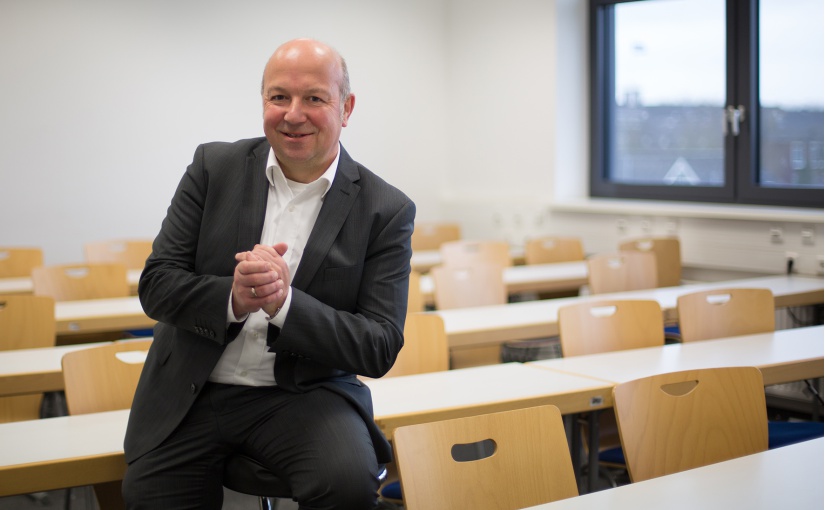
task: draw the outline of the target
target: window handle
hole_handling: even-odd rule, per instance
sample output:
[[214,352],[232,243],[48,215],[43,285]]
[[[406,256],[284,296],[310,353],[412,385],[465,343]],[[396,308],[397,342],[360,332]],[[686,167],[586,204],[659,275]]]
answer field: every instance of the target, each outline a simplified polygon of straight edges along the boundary
[[744,122],[745,116],[745,107],[741,105],[737,107],[730,105],[726,107],[726,119],[725,128],[729,122],[730,126],[730,131],[733,136],[738,136],[740,133],[740,122]]

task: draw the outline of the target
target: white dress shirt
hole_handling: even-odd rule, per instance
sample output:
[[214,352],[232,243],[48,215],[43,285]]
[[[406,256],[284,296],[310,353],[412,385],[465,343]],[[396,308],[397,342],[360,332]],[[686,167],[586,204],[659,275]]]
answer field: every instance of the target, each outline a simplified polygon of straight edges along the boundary
[[[260,244],[270,246],[282,242],[289,246],[283,257],[289,268],[290,280],[296,273],[309,237],[322,205],[324,198],[334,179],[339,159],[338,155],[322,176],[313,182],[306,184],[288,180],[283,173],[272,150],[270,148],[266,171],[269,187],[264,225]],[[244,317],[235,317],[232,308],[232,297],[230,293],[227,314],[227,322],[240,322],[246,319],[246,323],[236,339],[229,344],[209,377],[209,381],[227,384],[257,386],[275,385],[274,370],[275,353],[268,352],[266,341],[268,322],[281,328],[289,311],[292,294],[291,288],[286,301],[272,320],[267,321],[267,314],[262,310]]]

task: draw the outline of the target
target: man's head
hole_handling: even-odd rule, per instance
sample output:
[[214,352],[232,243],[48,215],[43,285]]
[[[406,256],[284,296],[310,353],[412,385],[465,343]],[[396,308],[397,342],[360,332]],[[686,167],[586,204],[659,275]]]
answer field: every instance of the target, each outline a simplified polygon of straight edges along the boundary
[[332,162],[337,154],[341,129],[346,126],[354,105],[355,98],[350,92],[348,72],[344,60],[335,50],[324,44],[310,39],[297,39],[288,42],[279,47],[268,61],[263,74],[262,89],[264,132],[286,176],[291,179],[302,182],[310,182],[318,178]]

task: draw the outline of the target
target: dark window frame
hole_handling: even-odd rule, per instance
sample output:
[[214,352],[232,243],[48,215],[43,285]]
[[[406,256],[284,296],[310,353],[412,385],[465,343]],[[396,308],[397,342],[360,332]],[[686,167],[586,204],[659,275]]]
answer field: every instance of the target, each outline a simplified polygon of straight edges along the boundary
[[757,138],[759,131],[758,74],[758,0],[726,0],[726,105],[744,105],[746,111],[745,120],[740,125],[740,136],[727,135],[724,141],[724,185],[719,187],[698,186],[637,185],[610,181],[609,176],[610,157],[614,151],[615,137],[611,130],[615,84],[614,37],[614,23],[613,6],[621,3],[646,0],[590,0],[589,28],[590,52],[590,194],[595,197],[784,206],[823,208],[823,189],[764,187],[758,184],[759,159]]

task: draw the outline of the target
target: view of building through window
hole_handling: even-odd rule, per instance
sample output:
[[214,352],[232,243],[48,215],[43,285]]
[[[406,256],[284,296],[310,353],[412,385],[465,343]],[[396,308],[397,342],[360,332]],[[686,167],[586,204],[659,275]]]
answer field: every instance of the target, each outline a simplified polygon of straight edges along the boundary
[[[725,2],[717,0],[670,0],[620,3],[615,5],[614,17],[615,101],[611,130],[615,136],[611,147],[610,178],[616,182],[631,184],[723,186],[725,182],[725,136],[736,130],[753,113],[728,102],[726,84],[727,79]],[[758,185],[774,187],[823,187],[823,0],[761,0],[759,31],[759,132]]]

